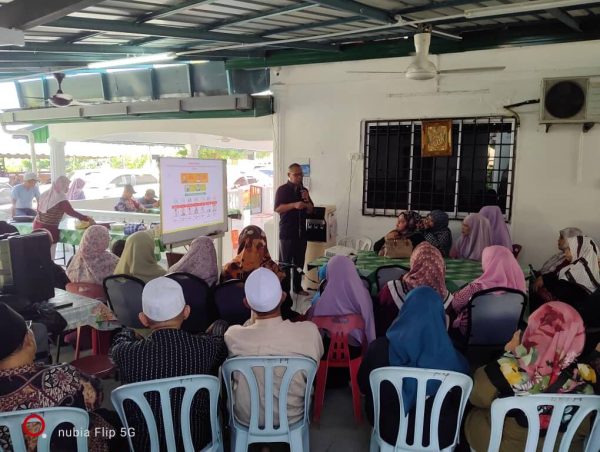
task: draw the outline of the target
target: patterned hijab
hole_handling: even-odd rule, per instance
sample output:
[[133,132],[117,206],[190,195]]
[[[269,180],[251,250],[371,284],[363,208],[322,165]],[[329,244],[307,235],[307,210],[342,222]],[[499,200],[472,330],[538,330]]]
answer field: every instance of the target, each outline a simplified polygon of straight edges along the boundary
[[482,255],[482,264],[483,274],[473,282],[481,285],[483,290],[496,287],[502,287],[516,289],[526,293],[526,286],[524,273],[519,265],[512,252],[503,246],[494,245],[484,248]]
[[421,220],[421,217],[419,213],[415,211],[402,211],[398,216],[398,218],[403,217],[406,222],[406,226],[404,230],[400,231],[396,229],[393,230],[388,233],[385,238],[389,240],[404,238],[414,233],[417,229]]
[[500,245],[505,247],[512,251],[512,242],[509,231],[500,208],[497,206],[485,206],[478,212],[489,221],[491,230],[491,245]]
[[448,228],[449,218],[445,211],[438,210],[433,210],[428,216],[432,218],[433,226],[430,228],[422,231],[425,239],[439,250],[445,258],[448,256],[452,245],[452,235],[450,229]]
[[[429,287],[418,287],[409,293],[403,306],[396,319],[387,331],[386,336],[389,342],[389,366],[396,366],[447,370],[469,374],[469,367],[465,358],[455,350],[446,330],[446,320],[442,300],[437,292]],[[417,394],[416,380],[406,379],[403,385],[402,397],[405,413],[414,406]],[[429,382],[426,391],[427,395],[434,395],[439,387],[439,382]]]
[[166,270],[157,263],[154,254],[154,231],[139,231],[129,236],[126,241],[123,253],[114,271],[114,274],[124,274],[133,276],[138,278],[146,283],[151,280],[166,274]]
[[579,236],[567,238],[567,242],[573,259],[571,263],[563,268],[559,272],[559,279],[565,280],[577,284],[586,288],[590,293],[596,291],[600,286],[600,272],[598,260],[598,247],[592,239],[586,236],[580,235]]
[[69,179],[65,176],[60,176],[52,183],[52,187],[48,190],[41,194],[38,205],[38,212],[45,213],[53,207],[63,201],[67,199],[66,192],[69,186]]
[[212,239],[203,236],[195,238],[191,243],[188,252],[175,264],[169,269],[169,273],[180,272],[186,272],[194,275],[203,280],[210,286],[214,285],[217,281],[218,277],[218,271],[216,251]]
[[260,267],[266,268],[274,272],[281,281],[285,278],[285,274],[272,259],[268,251],[266,235],[262,229],[257,226],[251,225],[244,228],[240,233],[237,254],[232,261],[225,265],[221,276],[221,280],[239,279],[245,281],[252,271]]
[[[313,309],[312,316],[322,316],[352,314],[360,314],[365,322],[365,335],[369,343],[375,339],[375,328],[371,296],[361,280],[352,261],[347,256],[334,256],[327,263],[327,285]],[[355,338],[360,340],[360,336],[351,334]]]
[[[445,262],[439,250],[427,242],[423,242],[416,246],[411,255],[410,260],[410,271],[401,277],[401,282],[404,287],[404,294],[415,288],[421,286],[427,286],[433,289],[444,299],[447,295],[447,289],[445,283]],[[398,281],[393,281],[390,283],[395,283]]]
[[[561,249],[560,251],[552,256],[545,262],[540,270],[541,273],[544,274],[556,271],[556,268],[560,265],[565,261],[565,257],[564,250]],[[565,241],[571,237],[575,237],[579,235],[584,235],[582,231],[578,228],[572,227],[568,227],[559,231],[560,237]]]
[[78,283],[88,283],[101,285],[105,278],[112,275],[119,260],[119,258],[107,250],[110,242],[110,236],[107,228],[99,225],[91,225],[83,234],[80,246],[67,269],[67,275],[70,281]]
[[68,200],[77,200],[84,199],[83,191],[82,190],[85,185],[85,181],[81,178],[77,178],[72,181],[67,196]]
[[480,261],[482,255],[483,249],[491,245],[490,226],[488,220],[481,215],[476,213],[468,215],[464,220],[464,223],[469,227],[470,231],[468,235],[462,234],[458,240],[457,245],[458,258],[474,260]]
[[[502,374],[515,393],[564,392],[585,392],[592,393],[591,388],[584,380],[591,380],[593,370],[584,364],[574,365],[576,359],[583,351],[585,339],[585,330],[582,318],[574,308],[565,303],[558,301],[551,301],[543,305],[531,314],[528,321],[528,325],[519,344],[513,352],[508,352],[497,361]],[[557,380],[563,371],[570,376],[560,387],[548,390]]]

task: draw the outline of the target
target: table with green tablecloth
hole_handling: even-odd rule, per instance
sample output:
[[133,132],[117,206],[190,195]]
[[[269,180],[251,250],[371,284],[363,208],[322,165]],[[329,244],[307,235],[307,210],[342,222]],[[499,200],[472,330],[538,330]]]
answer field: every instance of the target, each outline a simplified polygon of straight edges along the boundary
[[[446,285],[449,291],[454,292],[467,283],[481,276],[482,272],[481,262],[462,259],[455,259],[445,258],[446,270]],[[393,265],[409,268],[410,262],[410,258],[402,258],[398,259],[381,256],[372,251],[358,251],[355,265],[361,276],[368,278],[373,284],[375,281],[375,275],[376,271],[379,267]],[[328,257],[321,257],[307,264],[309,270],[313,268],[325,265],[329,259]]]
[[[75,219],[70,218],[62,221],[59,226],[59,242],[65,244],[69,244],[74,246],[78,246],[86,229],[79,229],[75,228]],[[32,232],[32,223],[12,223],[12,225],[16,227],[20,234],[27,234]],[[161,239],[155,238],[155,257],[160,261],[161,252],[167,250],[160,240]],[[109,230],[109,234],[111,239],[111,243],[117,240],[126,238],[123,231],[117,231]]]

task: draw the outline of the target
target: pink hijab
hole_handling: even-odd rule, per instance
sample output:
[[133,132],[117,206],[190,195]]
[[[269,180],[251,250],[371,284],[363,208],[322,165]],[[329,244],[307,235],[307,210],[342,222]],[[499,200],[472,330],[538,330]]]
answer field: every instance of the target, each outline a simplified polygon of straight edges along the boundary
[[529,350],[535,348],[534,360],[528,364],[522,361],[519,362],[520,367],[527,372],[530,378],[542,376],[550,376],[550,384],[555,381],[561,371],[570,365],[583,351],[585,340],[585,330],[582,318],[574,308],[565,303],[558,301],[551,301],[543,305],[531,314],[528,320],[528,325],[523,335],[521,342],[524,347]]
[[472,282],[481,284],[483,289],[487,289],[495,287],[503,287],[516,289],[526,293],[526,286],[524,273],[519,265],[512,252],[503,246],[496,245],[485,247],[482,254],[482,262],[483,274]]
[[410,268],[409,272],[402,276],[402,280],[408,288],[407,292],[418,286],[428,286],[432,288],[444,299],[447,295],[447,289],[445,283],[445,263],[440,251],[428,242],[422,242],[414,248],[410,258]]
[[512,242],[509,231],[504,219],[502,212],[498,206],[485,206],[478,212],[489,221],[491,230],[491,244],[504,246],[512,251]]
[[69,179],[65,176],[60,176],[52,183],[52,187],[48,190],[41,194],[40,199],[38,205],[38,212],[45,213],[53,207],[63,201],[67,199],[66,192],[69,186]]
[[86,199],[82,190],[85,185],[85,181],[80,178],[75,178],[72,182],[68,191],[67,196],[68,200],[77,200]]
[[[365,333],[368,343],[372,342],[375,338],[375,328],[372,301],[369,293],[360,279],[353,262],[347,256],[334,256],[327,263],[327,284],[321,296],[314,306],[312,316],[332,316],[348,314],[361,314],[365,323]],[[360,340],[360,336],[351,333],[352,336]]]
[[480,214],[474,213],[469,215],[464,219],[464,223],[468,225],[470,230],[469,235],[461,235],[457,244],[457,257],[460,258],[480,261],[483,249],[491,245],[491,233],[489,221]]
[[186,272],[194,275],[203,280],[210,286],[214,285],[217,281],[218,277],[218,271],[216,251],[212,238],[201,236],[193,240],[187,253],[175,264],[169,268],[169,273],[180,272]]
[[113,274],[115,268],[118,262],[119,258],[107,250],[110,240],[108,229],[106,227],[98,225],[91,225],[83,234],[80,246],[67,269],[67,275],[72,282],[82,283],[101,284],[105,278]]

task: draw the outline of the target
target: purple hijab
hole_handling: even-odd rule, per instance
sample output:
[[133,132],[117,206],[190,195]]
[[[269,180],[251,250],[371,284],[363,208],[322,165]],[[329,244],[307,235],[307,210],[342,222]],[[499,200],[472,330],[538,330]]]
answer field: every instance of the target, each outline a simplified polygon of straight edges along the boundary
[[483,249],[491,245],[490,229],[490,225],[488,220],[480,214],[474,213],[469,215],[464,219],[464,223],[469,226],[470,231],[468,235],[461,235],[457,244],[457,257],[460,258],[481,261]]
[[[361,280],[352,261],[347,256],[334,256],[327,263],[327,284],[321,296],[314,306],[312,316],[322,316],[352,314],[360,314],[363,318],[366,326],[365,331],[368,344],[376,338],[371,297]],[[352,334],[359,341],[360,336]]]
[[503,246],[507,248],[512,252],[512,242],[509,231],[499,206],[485,206],[478,212],[489,221],[491,230],[491,244]]

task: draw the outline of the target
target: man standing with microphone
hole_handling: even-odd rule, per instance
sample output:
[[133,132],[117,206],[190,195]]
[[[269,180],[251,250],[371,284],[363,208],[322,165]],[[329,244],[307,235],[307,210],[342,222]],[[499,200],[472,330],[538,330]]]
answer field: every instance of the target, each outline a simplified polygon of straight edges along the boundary
[[[293,163],[288,168],[288,181],[277,189],[275,197],[274,210],[280,215],[279,228],[279,260],[284,263],[293,264],[303,270],[307,245],[306,230],[306,214],[313,211],[314,205],[306,188],[302,185],[303,177],[302,167],[297,163]],[[300,295],[309,295],[301,286],[301,273],[292,270],[293,278],[293,291]]]

